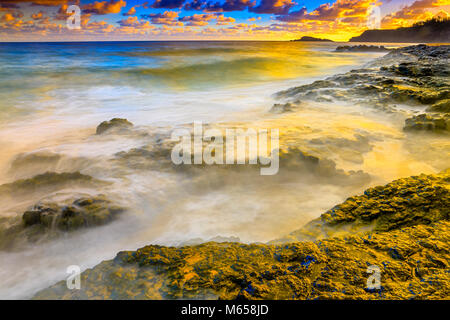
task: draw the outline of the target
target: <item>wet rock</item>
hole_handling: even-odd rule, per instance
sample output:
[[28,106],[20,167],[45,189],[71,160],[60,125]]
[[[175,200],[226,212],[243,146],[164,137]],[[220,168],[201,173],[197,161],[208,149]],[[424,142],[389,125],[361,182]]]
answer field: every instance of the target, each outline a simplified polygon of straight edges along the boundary
[[442,59],[450,59],[449,45],[439,46],[428,46],[424,44],[420,44],[415,46],[410,46],[393,50],[390,54],[391,55],[396,57],[404,55],[411,55],[421,60],[429,58]]
[[440,76],[447,76],[448,74],[445,69],[439,68],[440,64],[433,64],[425,63],[424,65],[414,62],[403,62],[398,65],[392,66],[387,69],[397,75],[412,77]]
[[42,152],[38,152],[30,153],[20,154],[13,159],[11,166],[11,171],[20,170],[29,166],[46,165],[53,165],[59,162],[61,158],[60,154],[50,152],[46,152],[40,151]]
[[118,206],[104,196],[101,195],[92,197],[79,198],[67,204],[61,204],[53,202],[41,202],[31,207],[30,209],[23,213],[21,221],[13,218],[7,223],[0,227],[0,250],[6,250],[16,249],[31,242],[32,243],[53,239],[58,237],[65,233],[83,228],[99,226],[106,224],[114,220],[121,213],[126,210],[122,207]]
[[440,174],[434,175],[422,175],[396,180],[384,186],[379,186],[366,190],[363,195],[351,197],[344,202],[327,211],[318,219],[312,221],[304,227],[292,233],[287,237],[278,242],[298,240],[314,240],[338,235],[358,233],[372,231],[383,232],[421,224],[427,225],[442,220],[448,220],[450,216],[450,169]]
[[355,46],[338,46],[335,50],[335,52],[387,52],[391,50],[383,46],[369,45],[357,45]]
[[293,106],[291,103],[288,103],[284,104],[274,104],[270,110],[271,113],[279,114],[288,112],[292,112],[293,110]]
[[450,113],[450,99],[446,99],[436,103],[430,107],[429,107],[425,110],[428,112]]
[[133,169],[148,170],[155,170],[153,169],[163,170],[174,167],[171,158],[172,147],[177,143],[169,140],[162,140],[164,141],[157,142],[137,148],[133,148],[127,151],[122,151],[115,154],[115,160],[128,167]]
[[311,100],[322,102],[327,100],[349,102],[369,107],[373,107],[382,111],[391,112],[395,111],[398,103],[414,106],[423,105],[436,105],[435,112],[445,112],[446,106],[445,101],[450,99],[450,86],[448,81],[450,74],[450,63],[449,58],[450,46],[431,47],[427,46],[413,46],[394,50],[382,58],[378,59],[366,68],[357,69],[343,74],[335,75],[324,80],[316,81],[311,84],[296,87],[277,93],[277,97],[289,101],[293,99],[302,100]]
[[24,213],[22,218],[24,222],[25,226],[29,226],[40,223],[40,219],[41,213],[37,211],[28,211]]
[[240,242],[240,238],[239,237],[231,236],[229,237],[217,236],[207,240],[200,238],[196,238],[185,241],[178,245],[180,247],[198,245],[209,242],[223,243],[228,242]]
[[37,175],[32,178],[26,179],[21,179],[11,183],[0,185],[0,197],[5,197],[14,198],[25,194],[46,193],[63,188],[67,186],[96,186],[105,185],[106,182],[96,179],[88,175],[82,174],[79,172],[65,172],[61,173],[51,172],[46,172],[46,173]]
[[[450,170],[437,175],[424,175],[397,180],[387,185],[369,189],[362,195],[350,198],[342,204],[324,213],[321,219],[315,220],[317,231],[321,231],[325,223],[338,228],[344,224],[365,225],[375,224],[375,229],[353,234],[345,229],[341,229],[341,233],[318,241],[296,242],[277,244],[208,243],[181,247],[147,246],[135,251],[125,251],[118,253],[116,257],[82,273],[81,278],[83,285],[81,290],[68,290],[64,280],[36,294],[35,299],[239,299],[445,299],[450,291],[450,277],[448,272],[450,257],[450,246],[448,240],[450,229],[449,215],[450,205]],[[374,289],[367,288],[367,267],[375,265],[382,270],[382,287]]]
[[114,118],[110,120],[102,122],[98,127],[97,125],[96,134],[98,135],[102,134],[113,129],[117,132],[117,131],[121,131],[129,129],[134,125],[126,119],[120,118]]
[[[450,230],[450,222],[440,221],[429,226],[419,225],[389,232],[329,239],[318,242],[305,242],[277,245],[225,243],[210,243],[179,248],[155,246],[147,246],[135,251],[120,252],[114,260],[105,261],[81,274],[82,290],[68,290],[64,280],[36,294],[35,299],[239,299],[439,299],[446,298],[450,288],[448,272],[449,248],[446,236]],[[375,289],[367,289],[367,268],[371,265],[378,266],[382,272],[382,287]],[[412,274],[411,270],[420,270],[420,273]]]
[[427,114],[419,114],[421,115],[414,116],[405,120],[405,124],[404,129],[406,131],[446,131],[450,131],[450,117],[446,116],[433,115]]
[[114,205],[104,197],[100,196],[91,198],[81,198],[74,201],[71,205],[63,206],[59,206],[54,203],[45,203],[34,206],[31,210],[24,213],[23,218],[24,222],[29,219],[28,216],[33,217],[34,224],[40,224],[47,228],[51,228],[53,224],[63,231],[69,231],[84,227],[102,225],[112,220],[117,214],[122,212],[124,209]]
[[360,170],[358,171],[346,171],[339,169],[334,161],[329,159],[320,157],[303,151],[295,147],[291,147],[289,148],[280,150],[279,155],[280,173],[290,172],[294,171],[298,174],[302,174],[303,179],[310,179],[315,182],[330,183],[337,185],[345,185],[349,184],[362,186],[371,181],[370,175]]
[[9,176],[14,177],[17,179],[24,179],[37,175],[35,174],[50,172],[64,172],[66,169],[71,171],[78,171],[91,165],[91,160],[85,157],[75,157],[64,154],[56,153],[48,151],[37,151],[35,152],[30,152],[18,154],[11,162],[8,172]]

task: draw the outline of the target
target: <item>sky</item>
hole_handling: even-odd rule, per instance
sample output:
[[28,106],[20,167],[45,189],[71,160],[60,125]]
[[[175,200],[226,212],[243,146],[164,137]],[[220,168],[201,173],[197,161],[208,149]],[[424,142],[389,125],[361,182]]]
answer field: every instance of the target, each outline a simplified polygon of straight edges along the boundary
[[[151,0],[147,1],[129,0],[0,0],[0,41],[96,41],[139,40],[289,40],[307,36],[325,38],[337,41],[346,41],[368,29],[378,28],[387,29],[405,26],[437,16],[450,17],[450,0],[338,0],[332,1],[312,0],[308,1],[296,0]],[[66,12],[73,4],[80,8],[79,29],[68,29],[67,20],[76,22],[74,14]]]

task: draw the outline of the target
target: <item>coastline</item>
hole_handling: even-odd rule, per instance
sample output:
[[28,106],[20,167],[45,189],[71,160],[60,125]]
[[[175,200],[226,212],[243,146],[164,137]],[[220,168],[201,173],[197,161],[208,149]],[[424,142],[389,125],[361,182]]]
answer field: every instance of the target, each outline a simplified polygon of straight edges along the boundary
[[[35,294],[34,299],[259,299],[446,299],[450,291],[450,278],[448,274],[450,221],[450,170],[437,175],[424,175],[397,180],[383,187],[378,187],[367,190],[364,195],[350,198],[343,204],[337,206],[286,239],[277,241],[284,244],[245,244],[233,242],[218,243],[210,242],[198,245],[179,247],[147,246],[134,251],[119,252],[113,260],[105,261],[81,274],[82,290],[68,290],[65,280]],[[375,266],[382,270],[382,285],[380,289],[366,289],[367,266]],[[292,242],[300,234],[316,241]],[[415,195],[412,200],[403,198],[405,193]]]
[[[311,299],[315,298],[338,299],[439,299],[448,296],[450,288],[448,269],[449,253],[449,171],[438,174],[399,179],[388,185],[367,190],[363,195],[347,199],[343,204],[328,211],[302,229],[276,242],[290,243],[281,245],[269,244],[212,243],[181,247],[148,246],[134,251],[120,252],[116,257],[82,273],[83,289],[75,293],[66,290],[64,281],[38,293],[34,299],[124,299],[131,298],[144,299],[215,298],[228,299]],[[405,125],[405,130],[414,133],[423,131],[446,135],[449,130],[448,107],[449,92],[445,86],[436,86],[436,77],[448,77],[448,46],[436,53],[432,47],[416,46],[396,50],[383,57],[382,61],[395,60],[398,66],[382,67],[376,72],[360,69],[281,92],[279,96],[295,106],[305,99],[349,100],[354,103],[364,103],[387,113],[397,109],[399,103],[422,103],[427,116],[412,116]],[[383,289],[379,291],[364,290],[367,263],[384,268]],[[419,88],[436,87],[436,92],[431,93],[411,88],[414,83]],[[346,96],[332,87],[339,82],[347,91]],[[405,195],[412,195],[414,199],[410,200]],[[349,216],[355,209],[358,214]],[[310,240],[303,242],[291,241]]]

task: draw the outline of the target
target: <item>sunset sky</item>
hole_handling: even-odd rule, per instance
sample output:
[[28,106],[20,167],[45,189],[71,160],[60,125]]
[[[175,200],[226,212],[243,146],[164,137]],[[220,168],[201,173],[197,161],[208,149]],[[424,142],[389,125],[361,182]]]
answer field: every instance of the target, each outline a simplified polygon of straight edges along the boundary
[[[374,16],[374,12],[380,12],[380,22],[383,29],[410,25],[415,22],[437,16],[450,17],[450,0],[419,0],[415,1],[395,0],[339,0],[328,2],[321,0],[304,1],[300,0],[151,0],[147,1],[133,0],[33,0],[0,0],[0,41],[69,41],[92,40],[264,40],[285,40],[294,39],[305,35],[323,37],[338,41],[347,41],[350,37],[358,35],[368,28],[368,18]],[[81,30],[69,30],[66,25],[67,17],[67,6],[77,4],[81,10]]]

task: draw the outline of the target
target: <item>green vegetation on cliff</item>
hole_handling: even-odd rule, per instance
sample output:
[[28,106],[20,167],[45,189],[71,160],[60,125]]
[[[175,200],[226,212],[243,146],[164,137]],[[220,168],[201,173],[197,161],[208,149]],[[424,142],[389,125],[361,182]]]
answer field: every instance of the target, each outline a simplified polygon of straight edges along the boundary
[[396,29],[374,30],[368,30],[362,33],[360,36],[351,38],[349,42],[375,42],[416,43],[450,43],[450,18],[434,18],[427,21],[416,23],[410,27],[405,27]]

